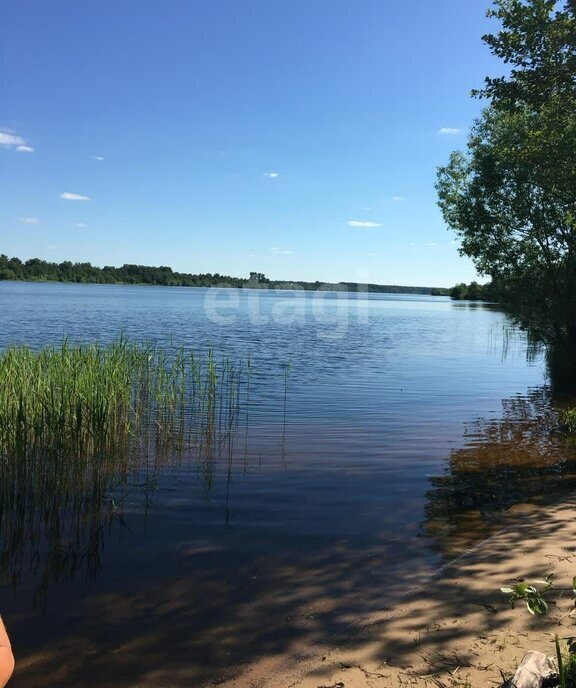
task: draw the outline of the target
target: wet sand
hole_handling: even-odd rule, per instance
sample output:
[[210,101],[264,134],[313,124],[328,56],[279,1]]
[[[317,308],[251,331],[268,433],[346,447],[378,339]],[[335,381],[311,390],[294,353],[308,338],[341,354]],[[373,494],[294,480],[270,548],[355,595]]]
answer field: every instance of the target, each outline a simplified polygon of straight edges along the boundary
[[515,510],[509,525],[445,567],[426,583],[410,591],[402,602],[369,618],[359,619],[356,626],[323,644],[302,648],[299,656],[268,656],[222,684],[228,688],[361,688],[401,686],[473,686],[494,686],[502,684],[502,674],[511,675],[526,651],[537,649],[554,656],[554,636],[569,637],[576,631],[576,621],[567,615],[573,607],[572,592],[557,590],[550,593],[550,614],[546,617],[536,617],[529,614],[522,602],[512,611],[500,589],[515,578],[540,579],[554,572],[556,588],[569,588],[576,571],[576,501],[574,497],[557,506]]
[[[296,560],[298,545],[294,543],[294,561],[272,562],[264,554],[244,572],[240,589],[237,574],[242,568],[238,557],[227,583],[235,605],[227,605],[222,581],[198,578],[208,557],[219,556],[217,551],[182,552],[182,566],[175,566],[172,576],[158,583],[158,569],[151,565],[138,590],[119,578],[87,598],[81,587],[68,600],[57,627],[47,618],[31,627],[29,618],[14,619],[17,670],[12,685],[43,687],[156,688],[221,685],[230,688],[360,688],[406,686],[488,686],[501,684],[501,672],[511,674],[525,652],[534,648],[554,655],[554,635],[571,636],[576,622],[567,616],[573,604],[571,592],[553,591],[550,616],[533,618],[521,603],[513,612],[499,589],[518,577],[538,580],[554,572],[557,588],[569,588],[576,571],[576,498],[564,498],[558,506],[533,505],[509,509],[506,526],[425,579],[415,570],[397,568],[393,576],[382,552],[347,553],[345,564],[323,550],[308,558],[305,571]],[[118,566],[126,571],[127,561]]]

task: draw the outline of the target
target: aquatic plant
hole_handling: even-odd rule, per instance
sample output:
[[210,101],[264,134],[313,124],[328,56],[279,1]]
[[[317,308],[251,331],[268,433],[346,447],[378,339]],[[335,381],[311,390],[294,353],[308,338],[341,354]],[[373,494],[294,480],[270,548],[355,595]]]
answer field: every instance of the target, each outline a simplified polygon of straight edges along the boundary
[[104,532],[115,524],[124,526],[124,503],[127,497],[146,506],[157,485],[163,466],[187,459],[196,461],[205,486],[212,482],[216,458],[231,445],[239,421],[241,388],[247,384],[251,370],[224,360],[218,362],[211,350],[202,360],[186,350],[131,343],[122,339],[110,345],[65,343],[35,351],[27,347],[14,347],[0,353],[0,580],[15,583],[28,574],[38,581],[37,600],[45,599],[49,581],[72,577],[82,568],[89,577],[99,569]]
[[563,429],[566,434],[576,435],[576,408],[569,408],[571,409],[566,409],[561,412],[561,416],[562,424]]
[[0,459],[4,462],[27,459],[41,453],[74,453],[80,461],[85,456],[107,455],[128,443],[140,450],[154,440],[156,450],[204,443],[229,433],[236,419],[238,395],[243,369],[225,360],[217,364],[211,350],[203,362],[183,349],[162,349],[154,345],[129,343],[122,339],[110,345],[91,344],[72,345],[68,343],[35,351],[27,347],[10,348],[0,354]]

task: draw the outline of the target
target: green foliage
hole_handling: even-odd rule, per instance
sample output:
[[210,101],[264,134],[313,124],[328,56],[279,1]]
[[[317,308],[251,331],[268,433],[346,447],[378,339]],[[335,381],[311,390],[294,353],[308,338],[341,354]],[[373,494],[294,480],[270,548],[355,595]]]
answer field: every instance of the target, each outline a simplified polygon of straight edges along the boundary
[[564,643],[564,647],[561,647],[560,639],[555,635],[555,643],[558,672],[558,688],[576,688],[576,655],[568,644]]
[[558,0],[497,0],[488,12],[488,17],[501,21],[501,30],[496,34],[488,34],[482,37],[494,55],[510,66],[509,74],[505,77],[487,78],[483,89],[473,91],[473,95],[486,98],[512,109],[518,102],[524,102],[536,107],[545,103],[553,96],[572,98],[574,87],[573,79],[576,72],[576,54],[573,50],[575,35],[575,5],[573,0],[565,0],[562,9],[557,9]]
[[[548,575],[544,581],[533,581],[534,585],[524,582],[520,582],[512,587],[505,587],[501,588],[502,592],[510,595],[509,601],[511,608],[515,608],[515,603],[520,600],[524,601],[529,612],[534,615],[544,615],[548,613],[548,605],[544,597],[546,593],[553,589],[552,580],[552,575]],[[540,584],[542,587],[535,587]]]
[[94,266],[90,263],[74,263],[67,261],[57,264],[34,258],[23,262],[17,258],[9,258],[4,254],[0,254],[0,280],[56,281],[65,282],[109,284],[132,284],[166,286],[256,288],[315,290],[327,290],[381,293],[396,293],[448,295],[448,290],[443,288],[418,287],[395,285],[363,284],[346,282],[337,283],[272,281],[262,273],[252,271],[248,279],[221,275],[217,273],[195,274],[174,272],[170,267],[155,267],[127,264],[119,268],[108,266],[101,268]]
[[256,272],[250,272],[250,276],[249,281],[252,282],[256,282],[260,284],[269,284],[270,280],[262,273]]
[[157,451],[201,444],[229,431],[236,418],[238,393],[244,370],[225,361],[218,367],[211,352],[203,362],[182,349],[165,351],[153,345],[137,345],[121,340],[108,346],[94,344],[73,346],[66,342],[61,346],[34,351],[27,347],[9,348],[0,354],[0,461],[5,467],[14,463],[30,467],[48,455],[57,463],[66,455],[76,457],[78,461],[115,456],[119,453],[138,452],[140,447],[153,441]]
[[576,351],[576,3],[568,2],[558,11],[554,0],[497,0],[490,14],[501,21],[502,27],[498,33],[484,37],[492,52],[506,62],[510,69],[506,76],[486,79],[485,88],[475,94],[489,99],[489,104],[472,128],[466,153],[454,152],[447,165],[439,169],[437,186],[440,207],[447,223],[461,238],[461,253],[472,258],[480,274],[489,275],[497,283],[501,298],[535,338],[548,343],[569,342],[568,350]]
[[[533,581],[532,584],[522,581],[511,587],[500,588],[502,592],[510,595],[509,602],[513,609],[516,602],[520,600],[524,601],[529,612],[534,615],[544,615],[548,613],[549,607],[544,597],[549,592],[554,589],[552,582],[552,575],[548,575],[544,581]],[[559,638],[555,635],[555,643],[558,674],[552,678],[554,686],[558,688],[576,688],[576,655],[571,644],[561,643]],[[576,611],[576,575],[572,580],[571,590],[574,602],[574,608],[570,616]]]
[[483,284],[473,281],[468,285],[464,283],[457,284],[450,290],[449,294],[452,299],[459,300],[486,301],[498,301],[498,296],[497,291],[492,283]]
[[566,409],[561,412],[561,418],[564,432],[571,435],[576,435],[576,408],[572,408],[570,409]]
[[230,459],[233,443],[240,427],[241,391],[250,385],[250,368],[215,359],[210,352],[200,360],[187,350],[129,343],[123,339],[109,345],[63,345],[35,351],[22,346],[0,352],[0,580],[17,581],[25,574],[27,583],[37,585],[34,602],[45,602],[50,581],[73,578],[81,569],[86,576],[94,575],[101,565],[106,533],[115,525],[126,527],[123,510],[149,509],[165,466],[175,467],[184,460],[189,467],[195,465],[202,487],[208,491],[218,475],[219,457]]
[[[522,581],[511,587],[504,587],[500,589],[502,592],[510,595],[509,602],[512,609],[517,601],[522,600],[526,603],[527,608],[530,613],[534,615],[544,615],[548,613],[549,608],[544,596],[554,588],[552,580],[554,574],[550,574],[542,581],[533,581],[532,584]],[[574,608],[570,614],[571,617],[576,611],[576,575],[572,580],[572,585],[571,590],[574,604]],[[543,587],[536,587],[538,585]]]
[[0,280],[29,280],[111,284],[117,283],[132,284],[144,284],[168,286],[185,286],[206,287],[220,285],[235,287],[243,287],[248,280],[216,274],[191,274],[174,272],[169,266],[154,267],[130,264],[126,264],[118,268],[110,266],[99,268],[89,263],[74,263],[67,261],[52,263],[36,258],[30,259],[24,262],[17,258],[0,254]]

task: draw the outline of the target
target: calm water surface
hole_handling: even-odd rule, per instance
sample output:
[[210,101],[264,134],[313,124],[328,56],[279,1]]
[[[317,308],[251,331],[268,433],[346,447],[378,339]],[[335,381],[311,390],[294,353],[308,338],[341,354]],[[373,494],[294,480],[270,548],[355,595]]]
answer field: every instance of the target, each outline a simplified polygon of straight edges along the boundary
[[[109,341],[119,337],[181,345],[202,353],[211,345],[219,356],[252,361],[251,391],[243,397],[242,429],[230,451],[211,467],[210,481],[194,461],[181,457],[168,460],[148,481],[138,481],[110,507],[112,497],[95,514],[59,514],[47,503],[34,529],[40,536],[34,547],[1,547],[2,610],[9,622],[21,662],[14,686],[198,686],[222,679],[253,659],[292,650],[303,639],[312,646],[368,613],[377,611],[416,581],[483,536],[496,514],[518,502],[530,501],[572,477],[574,451],[554,431],[557,421],[546,385],[543,358],[526,359],[526,343],[495,307],[453,302],[443,297],[45,284],[0,282],[0,349],[20,342],[36,347],[63,341]],[[5,514],[0,515],[4,539],[10,522],[25,522],[26,514]],[[73,519],[73,528],[65,527],[62,518]]]

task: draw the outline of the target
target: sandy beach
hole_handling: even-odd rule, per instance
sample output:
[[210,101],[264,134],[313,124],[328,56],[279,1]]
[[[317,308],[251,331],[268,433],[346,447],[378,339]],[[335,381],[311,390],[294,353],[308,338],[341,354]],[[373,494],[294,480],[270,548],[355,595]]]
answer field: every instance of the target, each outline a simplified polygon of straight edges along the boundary
[[[305,647],[296,655],[267,657],[221,684],[229,688],[366,688],[399,686],[472,688],[501,685],[503,678],[511,675],[527,650],[539,650],[554,656],[554,637],[568,638],[574,633],[574,620],[567,615],[574,606],[569,586],[576,571],[576,498],[567,498],[559,505],[518,508],[511,514],[508,525],[445,567],[426,583],[408,591],[403,602],[372,617],[358,620],[357,626],[321,645]],[[541,579],[552,572],[556,589],[549,594],[550,614],[546,617],[531,616],[522,602],[512,611],[501,588],[519,577],[528,580]]]

